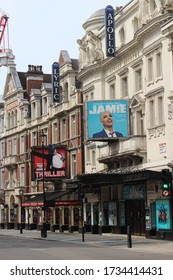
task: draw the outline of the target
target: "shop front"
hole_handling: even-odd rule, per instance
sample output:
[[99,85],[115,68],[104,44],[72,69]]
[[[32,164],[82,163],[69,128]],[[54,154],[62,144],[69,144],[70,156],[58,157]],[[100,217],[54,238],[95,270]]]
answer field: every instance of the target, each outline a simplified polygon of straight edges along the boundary
[[[127,227],[130,226],[132,234],[137,235],[144,235],[147,237],[153,237],[167,239],[172,238],[171,211],[170,197],[166,199],[162,197],[161,187],[162,181],[162,172],[147,170],[135,170],[137,171],[122,173],[99,173],[79,175],[78,178],[88,202],[85,207],[85,212],[84,214],[86,222],[86,226],[88,229],[93,227],[95,222],[94,219],[95,213],[97,212],[97,218],[98,232],[101,234],[105,232],[120,233],[127,233]],[[90,197],[94,195],[92,194],[95,193],[95,199],[91,201]],[[97,205],[97,210],[94,210],[93,204]]]
[[[69,197],[73,196],[72,192],[64,191],[56,191],[54,192],[47,192],[45,202],[46,209],[45,213],[46,223],[47,230],[56,231],[54,230],[58,230],[63,233],[66,229],[72,232],[75,230],[78,230],[79,222],[79,211],[80,205],[77,200],[70,200]],[[25,228],[30,230],[34,229],[41,230],[43,221],[43,211],[44,207],[43,194],[39,194],[34,197],[22,203],[22,207],[26,213],[25,220]]]

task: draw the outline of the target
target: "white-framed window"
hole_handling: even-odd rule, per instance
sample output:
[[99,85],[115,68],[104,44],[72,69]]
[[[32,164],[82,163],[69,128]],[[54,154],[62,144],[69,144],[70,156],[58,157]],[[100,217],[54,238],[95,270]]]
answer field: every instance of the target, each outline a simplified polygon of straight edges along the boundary
[[7,145],[7,156],[11,155],[12,149],[11,144],[11,140],[8,140]]
[[15,124],[14,126],[14,111],[12,111],[11,114],[11,128],[14,128]]
[[37,131],[33,131],[35,132],[32,132],[32,138],[31,136],[32,146],[37,146],[38,144],[38,135]]
[[151,81],[152,83],[154,79],[153,66],[153,57],[149,57],[147,62],[148,66],[147,69],[148,67],[148,80],[149,84]]
[[0,186],[1,189],[5,189],[5,179],[4,172],[1,168],[0,172],[0,176],[1,188]]
[[70,119],[71,119],[70,125],[71,123],[70,128],[71,126],[71,137],[77,136],[76,135],[76,117],[74,113],[73,116],[72,114]]
[[43,129],[42,130],[43,134],[45,135],[44,138],[44,145],[48,145],[48,130],[49,129],[45,128]]
[[1,142],[0,148],[1,146],[0,153],[0,158],[4,157],[5,155],[5,143],[3,142]]
[[15,138],[14,137],[13,142],[12,154],[15,155],[17,154],[17,139]]
[[162,59],[161,52],[157,52],[156,55],[156,77],[158,78],[162,77]]
[[137,92],[141,90],[142,90],[142,68],[139,68],[135,70],[135,91]]
[[111,83],[113,84],[110,84],[109,89],[110,87],[110,98],[111,100],[115,100],[116,96],[115,89],[115,83]]
[[160,125],[164,123],[164,111],[163,102],[163,98],[161,94],[159,97],[158,95],[157,102],[157,108],[158,114],[157,114],[158,116],[157,121],[158,119],[158,124]]
[[94,92],[90,92],[90,93],[85,95],[84,97],[85,101],[89,101],[90,99],[90,101],[94,100]]
[[7,127],[9,130],[10,126],[10,113],[8,113],[7,120]]
[[77,167],[76,158],[76,154],[72,154],[71,157],[71,177],[74,178],[77,173]]
[[15,115],[14,122],[15,126],[17,126],[17,108],[15,111]]
[[24,150],[25,152],[24,147],[24,136],[23,134],[20,138],[20,154],[24,154]]
[[153,83],[159,81],[157,80],[162,79],[162,74],[163,76],[162,69],[162,49],[161,45],[158,46],[153,49],[149,51],[151,52],[147,54],[146,59],[147,57],[146,63],[147,61],[147,69],[146,67],[147,74],[147,78],[148,86]]
[[138,110],[140,111],[136,111],[136,126],[137,132],[136,130],[137,135],[142,135],[146,134],[144,132],[144,119],[142,110]]
[[164,101],[163,92],[161,91],[158,92],[149,97],[149,102],[148,100],[149,106],[149,114],[148,118],[149,128],[156,127],[156,126],[160,126],[164,125]]
[[53,143],[57,143],[58,139],[58,135],[57,122],[56,122],[52,124],[52,137]]
[[22,166],[20,170],[20,186],[23,186],[21,187],[25,186],[25,170],[23,166]]
[[121,77],[121,82],[122,94],[122,98],[124,98],[128,96],[128,79],[127,75],[125,75]]
[[66,118],[63,118],[61,121],[61,140],[65,140],[66,138]]
[[7,119],[8,117],[7,121],[7,125],[8,129],[12,126],[10,126],[11,118],[10,113],[9,111],[8,115]]
[[154,99],[150,99],[149,102],[149,127],[154,127],[155,125],[155,100]]
[[4,129],[4,115],[0,117],[0,128],[2,132]]

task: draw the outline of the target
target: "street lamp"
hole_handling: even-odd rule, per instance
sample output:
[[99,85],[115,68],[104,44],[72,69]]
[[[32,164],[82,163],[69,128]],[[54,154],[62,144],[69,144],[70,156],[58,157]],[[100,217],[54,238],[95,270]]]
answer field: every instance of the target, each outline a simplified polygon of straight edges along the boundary
[[21,214],[20,217],[20,234],[24,233],[23,232],[22,219],[22,204],[24,189],[24,187],[20,187],[19,193],[20,195],[20,200],[21,204],[20,202],[21,206],[20,213]]
[[45,182],[44,165],[44,140],[46,136],[46,133],[45,135],[43,129],[42,132],[40,136],[41,136],[42,150],[42,178],[43,194],[43,220],[41,232],[41,237],[47,238],[45,237],[47,237],[47,233],[46,216],[46,197],[45,186]]

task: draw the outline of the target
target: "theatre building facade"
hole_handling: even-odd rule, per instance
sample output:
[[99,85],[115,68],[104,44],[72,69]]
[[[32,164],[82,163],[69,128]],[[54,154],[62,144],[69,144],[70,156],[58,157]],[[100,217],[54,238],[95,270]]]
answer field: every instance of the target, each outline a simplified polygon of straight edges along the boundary
[[[79,220],[80,203],[78,202],[76,190],[68,190],[65,181],[70,178],[73,179],[77,173],[82,174],[82,122],[82,112],[83,108],[82,99],[82,94],[79,83],[76,78],[78,70],[78,60],[70,58],[67,51],[61,51],[58,60],[60,69],[61,80],[61,84],[59,89],[60,97],[59,103],[52,103],[52,93],[51,74],[43,74],[42,66],[28,65],[28,72],[18,72],[13,59],[10,63],[3,96],[4,104],[4,109],[1,113],[1,119],[4,124],[1,128],[1,186],[3,186],[4,196],[4,203],[1,204],[1,227],[19,229],[22,222],[22,228],[31,229],[41,229],[44,218],[46,219],[47,227],[52,230],[68,228],[70,220],[70,225],[78,228]],[[58,157],[51,162],[54,166],[58,164],[57,169],[52,167],[49,161],[50,157],[56,151]],[[45,204],[45,213],[46,217],[44,217],[44,204]]]
[[[24,73],[17,72],[13,61],[9,69],[4,94],[4,113],[5,125],[2,129],[1,138],[1,183],[4,188],[5,202],[1,211],[1,224],[8,228],[19,226],[21,215],[24,227],[30,229],[35,228],[40,229],[43,221],[43,186],[46,192],[46,214],[47,226],[52,230],[80,231],[82,225],[87,232],[101,234],[105,232],[118,233],[126,233],[129,225],[133,234],[166,239],[173,239],[173,199],[172,186],[173,146],[172,141],[173,135],[173,70],[172,31],[173,1],[162,3],[158,0],[133,0],[123,7],[117,7],[112,11],[112,7],[103,8],[93,13],[83,25],[84,36],[77,40],[79,47],[79,60],[74,60],[70,58],[67,51],[61,51],[58,61],[60,65],[60,102],[52,104],[52,94],[51,75],[45,75],[39,66],[29,66],[28,71]],[[36,157],[42,152],[42,138],[43,132],[46,136],[44,140],[44,154],[49,154],[50,145],[56,144],[56,149],[63,149],[64,162],[61,177],[43,180],[33,174],[34,169],[38,175],[43,160]],[[105,29],[105,16],[109,19]],[[19,192],[24,186],[24,192]]]
[[[82,84],[84,106],[85,148],[85,174],[77,176],[87,199],[86,210],[86,222],[91,220],[92,231],[105,232],[126,233],[129,225],[133,234],[151,236],[158,238],[171,239],[173,235],[172,220],[172,159],[173,155],[172,144],[172,99],[173,85],[172,78],[173,74],[172,55],[172,24],[173,2],[169,0],[169,4],[154,0],[144,1],[131,1],[124,7],[116,7],[114,21],[115,30],[105,27],[105,9],[100,10],[93,14],[83,26],[85,33],[80,42],[79,72],[78,77]],[[100,115],[105,111],[110,111],[112,116],[109,116],[109,128],[111,122],[110,117],[114,122],[114,131],[123,134],[123,137],[106,138],[103,134],[100,138],[104,123],[100,124]],[[112,57],[107,50],[114,44],[115,53]],[[107,10],[109,19],[112,19],[111,6]],[[114,32],[115,42],[108,42]],[[85,54],[82,46],[89,45]],[[165,186],[167,192],[162,191]]]

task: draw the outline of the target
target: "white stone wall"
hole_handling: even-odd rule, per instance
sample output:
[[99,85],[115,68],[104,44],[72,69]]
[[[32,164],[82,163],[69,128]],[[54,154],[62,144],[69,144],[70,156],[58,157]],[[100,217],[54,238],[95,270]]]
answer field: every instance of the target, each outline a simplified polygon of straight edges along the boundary
[[[173,127],[172,116],[170,112],[171,102],[170,96],[173,89],[172,68],[172,51],[169,50],[170,39],[162,34],[161,29],[163,22],[159,19],[166,16],[167,10],[167,6],[160,1],[156,1],[156,9],[153,10],[151,1],[147,1],[132,1],[128,4],[119,13],[115,18],[115,27],[117,54],[115,58],[106,58],[96,64],[92,64],[79,73],[79,77],[82,81],[83,85],[83,91],[84,99],[90,100],[91,95],[96,100],[106,100],[110,98],[110,84],[114,82],[116,99],[122,99],[122,94],[121,79],[125,72],[128,77],[128,97],[129,102],[133,99],[135,95],[140,95],[144,103],[143,108],[144,120],[144,129],[146,136],[146,141],[147,157],[143,163],[143,167],[155,170],[160,170],[167,167],[168,162],[170,162],[173,156],[172,141]],[[142,88],[139,93],[135,91],[135,78],[134,73],[137,63],[141,63],[142,75]],[[155,123],[152,128],[149,111],[149,102],[152,97],[155,103]],[[156,60],[158,49],[161,53],[162,75],[157,78],[157,69]],[[95,142],[96,159],[98,159],[102,153],[105,154],[105,149],[110,150],[105,146],[100,149],[101,142]],[[158,96],[161,96],[163,100],[163,123],[159,123],[159,117]],[[152,81],[148,81],[148,58],[152,56],[153,66],[153,77]],[[97,33],[97,37],[101,38],[102,48],[105,58],[105,45],[104,26]],[[99,171],[107,167],[96,160],[96,171]],[[121,45],[120,31],[124,28],[124,45]],[[134,34],[134,21],[138,19],[138,30]],[[85,167],[87,173],[92,172],[88,163]],[[172,1],[168,6],[172,8]],[[87,93],[90,87],[90,94]],[[135,127],[133,131],[138,131]],[[91,25],[89,30],[92,30]],[[164,14],[162,11],[164,7]],[[141,18],[142,14],[144,18]]]

